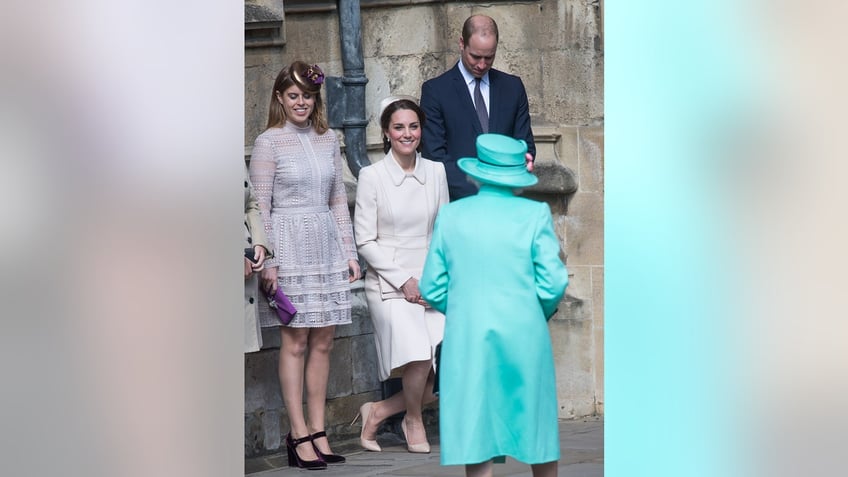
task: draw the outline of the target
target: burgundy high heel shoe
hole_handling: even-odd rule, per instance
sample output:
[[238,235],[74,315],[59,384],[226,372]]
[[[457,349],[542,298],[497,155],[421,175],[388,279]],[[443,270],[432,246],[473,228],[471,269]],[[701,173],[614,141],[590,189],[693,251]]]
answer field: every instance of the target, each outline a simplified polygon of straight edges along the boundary
[[285,439],[288,457],[288,463],[289,467],[294,467],[312,470],[322,470],[327,468],[327,464],[320,457],[316,460],[307,461],[300,458],[296,451],[297,446],[303,443],[309,442],[311,445],[312,437],[308,435],[298,439],[292,439],[291,432],[287,434]]
[[334,454],[323,454],[320,450],[315,444],[314,440],[322,437],[326,437],[326,431],[320,431],[310,436],[312,443],[314,449],[319,458],[328,464],[336,464],[345,463],[346,459],[345,457],[340,455]]

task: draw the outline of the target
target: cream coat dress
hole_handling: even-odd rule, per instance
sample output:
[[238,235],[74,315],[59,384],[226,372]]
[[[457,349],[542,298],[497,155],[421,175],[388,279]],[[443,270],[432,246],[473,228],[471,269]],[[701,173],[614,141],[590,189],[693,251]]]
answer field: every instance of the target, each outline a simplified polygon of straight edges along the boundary
[[[245,281],[244,347],[244,353],[258,351],[262,345],[261,330],[258,317],[258,304],[262,298],[259,289],[259,277],[261,272],[254,272]],[[272,257],[264,231],[264,227],[260,212],[258,201],[254,194],[246,169],[245,170],[244,188],[245,208],[245,238],[244,247],[249,248],[259,244],[266,248],[266,257]]]
[[450,200],[444,165],[417,156],[415,170],[410,174],[405,173],[389,151],[383,160],[361,169],[358,180],[354,223],[355,237],[359,254],[367,261],[368,266],[365,281],[366,298],[374,328],[379,368],[380,381],[388,379],[393,371],[412,361],[431,360],[436,345],[441,341],[444,328],[444,315],[434,309],[407,302],[399,288],[410,278],[420,279],[437,211]]

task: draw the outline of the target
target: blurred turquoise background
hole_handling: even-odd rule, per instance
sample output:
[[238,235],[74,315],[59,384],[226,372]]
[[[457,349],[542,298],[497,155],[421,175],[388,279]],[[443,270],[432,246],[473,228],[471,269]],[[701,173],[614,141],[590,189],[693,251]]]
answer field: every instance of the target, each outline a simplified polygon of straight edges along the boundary
[[733,282],[727,272],[732,257],[725,240],[730,233],[721,197],[730,191],[728,152],[747,113],[745,98],[749,96],[742,36],[746,31],[744,8],[732,2],[640,2],[606,1],[605,6],[605,252],[606,277],[605,406],[605,471],[608,476],[730,477],[752,475],[739,456],[744,452],[737,430],[734,323]]

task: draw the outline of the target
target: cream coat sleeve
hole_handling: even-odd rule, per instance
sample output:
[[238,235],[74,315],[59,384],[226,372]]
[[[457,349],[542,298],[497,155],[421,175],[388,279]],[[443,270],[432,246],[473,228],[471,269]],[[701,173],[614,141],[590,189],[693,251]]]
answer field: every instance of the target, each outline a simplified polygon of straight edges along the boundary
[[267,257],[273,256],[273,250],[269,245],[266,236],[263,220],[261,216],[259,204],[255,194],[246,168],[245,169],[245,224],[250,238],[249,245],[260,245],[265,248]]
[[379,228],[378,212],[380,193],[379,175],[376,168],[382,166],[378,163],[361,169],[358,181],[354,221],[355,238],[359,254],[367,261],[369,268],[378,274],[393,286],[398,289],[409,279],[413,277],[412,273],[397,265],[393,259],[393,252],[383,247],[378,243]]

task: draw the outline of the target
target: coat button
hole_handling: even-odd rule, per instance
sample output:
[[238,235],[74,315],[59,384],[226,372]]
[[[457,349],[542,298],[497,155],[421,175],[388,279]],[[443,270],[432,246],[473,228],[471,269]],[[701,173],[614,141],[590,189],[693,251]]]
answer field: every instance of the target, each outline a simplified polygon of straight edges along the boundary
[[251,237],[247,237],[247,243],[252,244],[252,239]]
[[252,297],[249,298],[249,303],[252,304],[254,303],[254,298]]
[[247,188],[249,187],[249,185],[247,181],[244,182],[244,187]]

